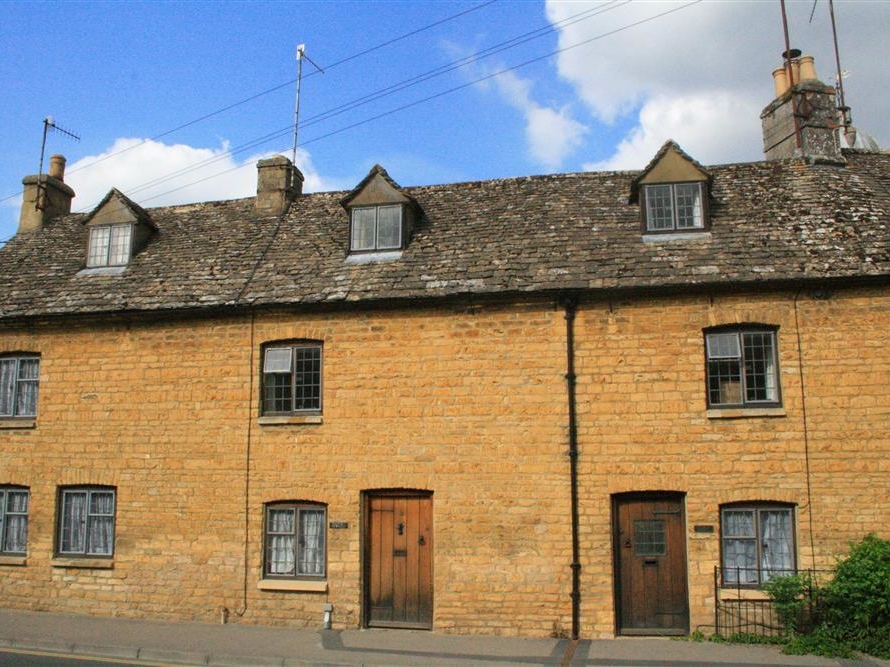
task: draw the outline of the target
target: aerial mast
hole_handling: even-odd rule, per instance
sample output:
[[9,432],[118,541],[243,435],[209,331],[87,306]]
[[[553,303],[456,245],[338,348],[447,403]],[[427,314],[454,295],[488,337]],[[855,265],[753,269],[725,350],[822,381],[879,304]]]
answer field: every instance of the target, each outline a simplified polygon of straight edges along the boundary
[[296,164],[296,154],[298,142],[299,113],[300,109],[301,85],[302,80],[303,60],[304,58],[310,62],[317,70],[323,74],[324,70],[308,57],[305,52],[305,44],[299,44],[296,51],[296,58],[298,65],[298,69],[295,108],[294,114],[293,133],[292,164]]

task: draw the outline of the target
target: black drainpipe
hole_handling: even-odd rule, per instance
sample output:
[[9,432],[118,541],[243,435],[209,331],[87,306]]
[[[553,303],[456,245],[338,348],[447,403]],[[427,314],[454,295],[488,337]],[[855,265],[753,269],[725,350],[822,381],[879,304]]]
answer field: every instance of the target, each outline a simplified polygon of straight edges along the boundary
[[577,306],[576,299],[569,297],[564,302],[566,326],[567,382],[569,429],[569,449],[571,492],[572,569],[572,628],[571,639],[579,640],[580,612],[580,575],[581,565],[579,561],[579,536],[578,481],[577,463],[578,455],[578,439],[576,413],[576,378],[574,366],[574,323]]

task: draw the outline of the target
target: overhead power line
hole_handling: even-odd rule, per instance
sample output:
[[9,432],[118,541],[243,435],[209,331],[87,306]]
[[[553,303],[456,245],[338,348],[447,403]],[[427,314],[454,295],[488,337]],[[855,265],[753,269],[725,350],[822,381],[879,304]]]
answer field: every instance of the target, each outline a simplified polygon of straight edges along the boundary
[[[628,4],[631,0],[612,0],[607,6],[589,9],[569,17],[561,21],[523,34],[474,53],[465,57],[344,103],[334,108],[311,117],[300,123],[298,130],[311,126],[432,79],[505,51],[522,45],[567,26]],[[129,194],[135,194],[205,167],[251,149],[256,148],[293,130],[293,126],[288,126],[242,144],[221,154],[210,157],[129,189]]]
[[[69,175],[93,166],[111,158],[134,149],[151,141],[155,141],[179,131],[214,117],[294,84],[297,79],[292,79],[215,110],[121,150],[114,152],[84,166],[68,171]],[[479,4],[423,26],[404,33],[345,57],[327,66],[327,71],[409,38],[482,9],[497,2],[499,0],[488,0]],[[0,198],[1,202],[20,196],[22,190],[4,197]],[[306,78],[317,73],[312,71]]]
[[[610,30],[568,46],[557,49],[525,61],[417,100],[412,101],[378,114],[334,130],[303,142],[303,146],[322,140],[439,98],[552,57],[664,17],[698,4],[704,0],[692,0],[684,4],[618,28]],[[158,194],[143,200],[150,201],[222,175],[233,172],[251,165],[239,165]],[[267,134],[261,139],[245,145],[249,147],[256,147],[258,141],[262,143],[288,135],[292,129],[288,126],[279,131]],[[241,148],[200,164],[204,167],[208,163],[220,160],[250,148]]]

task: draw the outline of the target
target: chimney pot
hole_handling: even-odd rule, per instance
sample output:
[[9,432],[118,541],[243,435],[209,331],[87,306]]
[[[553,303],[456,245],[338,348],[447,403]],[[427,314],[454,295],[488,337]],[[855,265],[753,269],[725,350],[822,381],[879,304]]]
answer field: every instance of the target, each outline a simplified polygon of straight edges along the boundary
[[818,79],[814,64],[814,56],[803,56],[799,60],[800,74],[801,81],[816,80]]
[[50,156],[49,176],[57,179],[62,182],[64,182],[64,175],[66,163],[66,158],[60,154]]

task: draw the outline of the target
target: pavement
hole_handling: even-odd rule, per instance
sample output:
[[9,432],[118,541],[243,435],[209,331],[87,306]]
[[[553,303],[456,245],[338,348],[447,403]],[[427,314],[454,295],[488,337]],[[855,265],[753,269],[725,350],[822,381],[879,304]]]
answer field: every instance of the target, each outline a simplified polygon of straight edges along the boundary
[[234,667],[323,667],[369,665],[513,665],[522,666],[543,665],[680,666],[731,665],[742,667],[759,665],[804,666],[890,666],[890,662],[873,659],[850,660],[783,655],[777,647],[690,641],[665,638],[624,638],[600,640],[536,639],[470,635],[446,635],[425,631],[369,629],[322,630],[243,625],[138,620],[0,609],[0,650],[37,651],[79,657],[93,657],[149,665],[208,665]]

